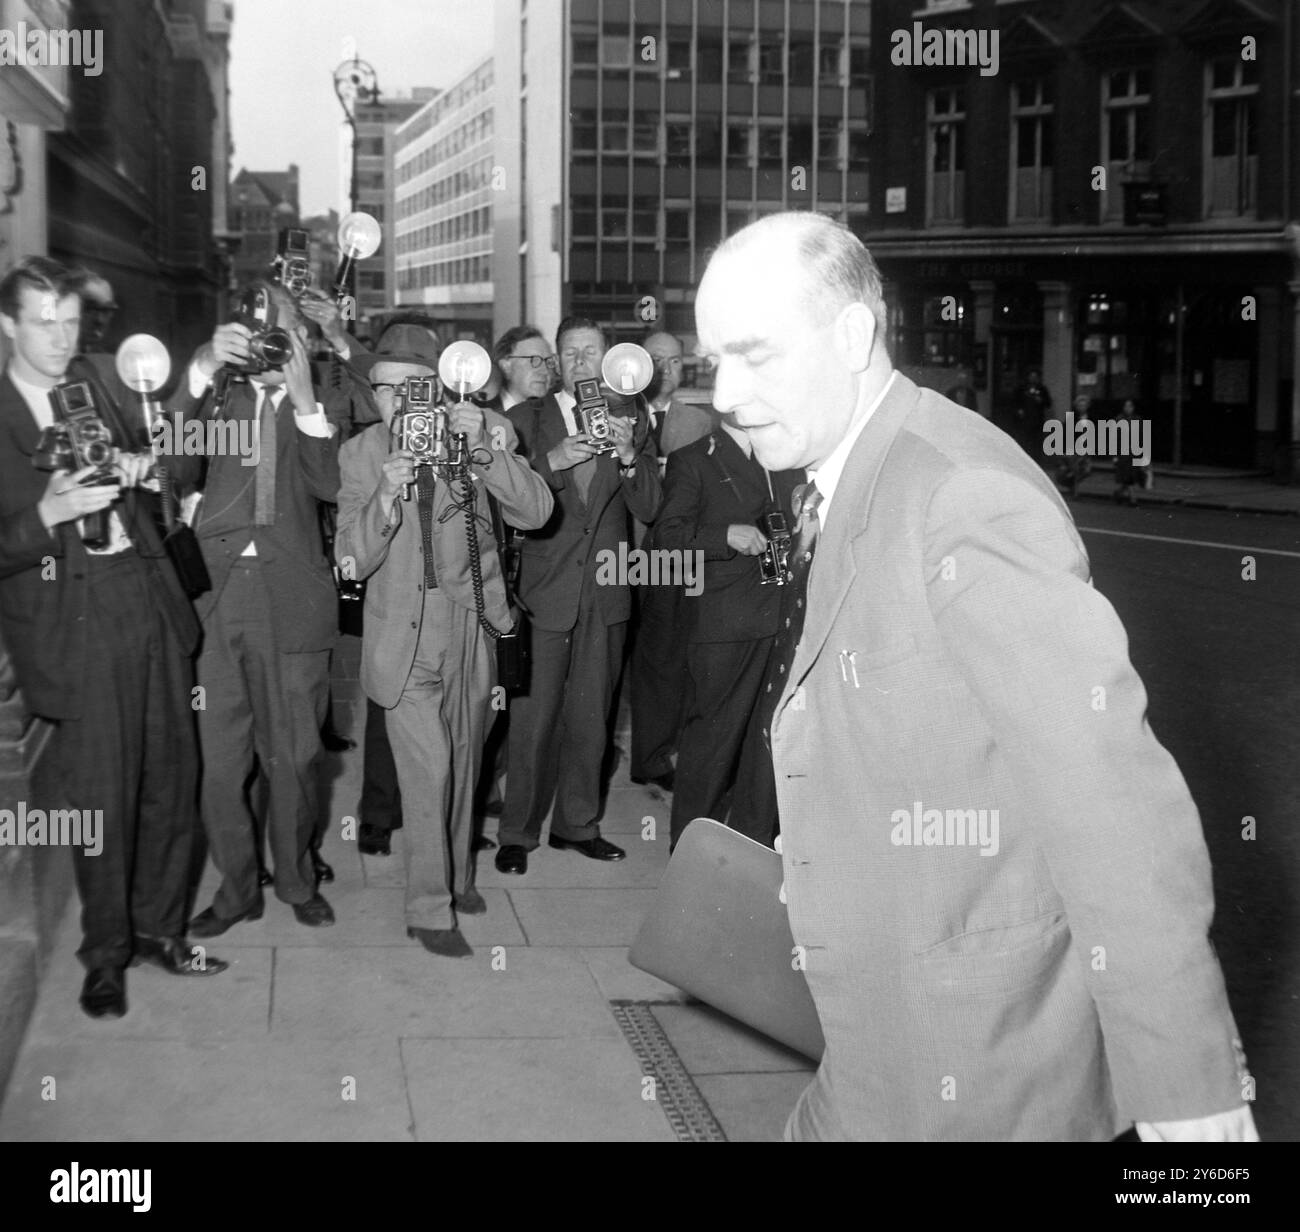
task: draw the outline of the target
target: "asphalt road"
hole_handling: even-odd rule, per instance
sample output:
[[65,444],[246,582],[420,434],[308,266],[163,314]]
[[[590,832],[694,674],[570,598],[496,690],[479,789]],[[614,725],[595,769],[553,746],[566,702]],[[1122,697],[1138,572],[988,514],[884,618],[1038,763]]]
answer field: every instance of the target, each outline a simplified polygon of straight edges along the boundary
[[[1072,508],[1091,557],[1096,587],[1112,602],[1129,632],[1131,657],[1148,690],[1150,725],[1181,766],[1200,811],[1214,870],[1217,911],[1212,935],[1225,971],[1229,992],[1256,1085],[1255,1117],[1263,1138],[1300,1141],[1300,517],[1172,509],[1125,508],[1081,499]],[[1254,556],[1255,581],[1243,580],[1243,556]],[[1243,840],[1243,818],[1255,818],[1256,839]]]

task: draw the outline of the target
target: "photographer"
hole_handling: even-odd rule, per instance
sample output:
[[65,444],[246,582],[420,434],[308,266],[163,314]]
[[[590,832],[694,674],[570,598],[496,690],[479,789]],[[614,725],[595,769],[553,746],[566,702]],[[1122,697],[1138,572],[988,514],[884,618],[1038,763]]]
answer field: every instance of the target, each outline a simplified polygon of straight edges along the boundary
[[[52,391],[67,380],[86,382],[82,390],[69,390],[59,405],[88,402],[119,450],[132,441],[127,422],[85,361],[73,359],[81,317],[75,275],[50,259],[30,256],[0,280],[0,323],[13,351],[0,384],[0,418],[6,426],[0,447],[0,628],[28,707],[55,724],[51,742],[37,770],[40,807],[103,813],[99,849],[73,846],[73,864],[81,902],[83,939],[78,955],[87,970],[80,1005],[92,1018],[126,1013],[125,967],[146,961],[177,975],[216,974],[227,965],[211,956],[195,962],[183,938],[198,763],[190,703],[198,625],[138,491],[154,461],[148,453],[118,453],[111,476],[98,474],[58,440]],[[103,539],[89,530],[105,511]],[[52,474],[43,474],[32,463],[53,463]]]
[[714,432],[674,452],[669,459],[664,501],[654,532],[658,547],[703,553],[703,593],[680,600],[691,611],[685,659],[690,685],[680,743],[671,816],[671,843],[674,847],[686,825],[697,816],[722,820],[727,799],[735,786],[729,826],[769,846],[775,833],[775,808],[751,789],[761,766],[745,766],[759,751],[745,739],[780,618],[784,578],[765,584],[761,563],[771,544],[761,528],[765,514],[789,512],[795,487],[805,479],[801,470],[768,472],[756,458],[748,434],[735,426],[734,416],[713,414]]
[[291,905],[298,922],[311,928],[334,923],[333,910],[317,889],[310,845],[320,809],[317,767],[328,695],[329,657],[337,632],[337,600],[332,574],[322,548],[317,505],[337,498],[339,425],[324,414],[325,392],[314,387],[306,346],[306,327],[295,299],[280,285],[255,282],[241,298],[241,319],[217,326],[211,341],[200,347],[168,409],[178,418],[173,440],[183,437],[180,419],[235,421],[237,440],[257,443],[250,458],[228,449],[211,456],[177,456],[167,461],[176,482],[197,485],[206,469],[203,498],[193,523],[213,585],[195,604],[205,632],[197,676],[205,694],[197,716],[204,769],[199,804],[213,860],[223,878],[212,904],[191,922],[191,935],[209,938],[263,914],[254,824],[243,793],[257,757],[267,781],[267,827],[277,898]]
[[[409,934],[435,955],[463,958],[472,952],[458,927],[457,914],[481,914],[487,906],[475,888],[472,858],[473,805],[495,673],[493,640],[480,621],[506,632],[511,623],[488,503],[490,493],[513,524],[531,529],[544,525],[555,503],[548,487],[518,454],[516,432],[501,413],[463,403],[448,409],[448,432],[464,436],[465,460],[461,468],[417,466],[411,449],[390,449],[390,426],[397,408],[413,411],[419,393],[436,394],[435,357],[396,353],[370,356],[372,384],[384,419],[343,446],[336,559],[345,572],[368,580],[363,642],[362,686],[369,699],[384,709],[403,805],[407,881],[406,916]],[[466,503],[473,518],[474,547],[471,551]],[[473,552],[480,562],[480,578],[474,580]]]
[[611,700],[621,667],[631,602],[627,584],[599,585],[597,576],[602,555],[628,543],[628,512],[648,523],[655,517],[662,491],[644,409],[637,408],[634,419],[609,414],[611,452],[598,452],[577,419],[576,382],[599,378],[607,345],[602,329],[589,319],[572,317],[562,321],[556,334],[563,386],[559,392],[515,406],[508,414],[534,467],[556,494],[554,514],[542,529],[528,533],[521,546],[520,600],[530,614],[532,659],[528,691],[511,701],[507,791],[498,837],[497,870],[508,873],[526,873],[528,852],[538,847],[541,825],[554,802],[549,844],[599,860],[621,860],[626,852],[600,836],[601,768],[608,741]]

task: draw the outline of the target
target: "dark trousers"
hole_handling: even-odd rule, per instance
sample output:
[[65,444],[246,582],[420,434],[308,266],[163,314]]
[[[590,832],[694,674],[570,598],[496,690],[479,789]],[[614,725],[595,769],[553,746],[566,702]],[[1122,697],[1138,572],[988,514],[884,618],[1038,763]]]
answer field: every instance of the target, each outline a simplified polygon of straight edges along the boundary
[[538,846],[543,822],[554,801],[551,834],[557,837],[579,842],[598,836],[601,807],[601,768],[609,737],[610,709],[621,666],[627,622],[605,625],[593,604],[580,614],[574,629],[564,634],[535,628],[531,630],[532,657],[528,692],[510,699],[506,796],[497,840],[503,845],[519,845],[531,850]]
[[[81,901],[83,941],[77,956],[88,969],[126,965],[133,949],[132,936],[172,937],[184,934],[189,858],[197,827],[196,799],[198,756],[191,703],[193,665],[160,612],[148,566],[132,551],[107,557],[91,556],[87,563],[89,592],[83,716],[58,723],[36,778],[49,805],[83,810],[83,846],[73,848],[74,873]],[[84,847],[86,814],[101,810],[99,854],[89,854]]]
[[371,699],[367,699],[363,754],[363,780],[359,811],[361,823],[372,829],[388,831],[402,827],[402,801],[395,762],[386,722],[386,710]]
[[688,633],[689,600],[681,586],[650,586],[637,589],[638,623],[634,634],[631,661],[631,741],[630,774],[637,779],[653,779],[673,770],[671,755],[678,750],[689,685],[686,656]]
[[[686,657],[694,695],[682,734],[675,778],[669,840],[674,847],[684,829],[696,816],[722,820],[727,800],[736,777],[748,726],[761,686],[773,638],[750,641],[690,644]],[[735,828],[750,834],[745,824],[749,819],[737,816]]]
[[255,557],[241,557],[234,567],[217,604],[205,623],[203,647],[198,662],[198,679],[207,696],[198,718],[202,762],[201,813],[212,859],[223,879],[212,904],[218,917],[233,918],[260,902],[255,825],[244,790],[257,760],[267,778],[267,830],[278,899],[290,903],[306,903],[316,892],[309,851],[320,812],[318,764],[321,756],[320,730],[328,701],[329,650],[286,654],[277,651],[270,599],[262,577],[263,564]]
[[763,734],[763,725],[770,721],[773,706],[770,702],[765,707],[762,692],[767,689],[766,672],[772,644],[770,639],[759,673],[759,682],[751,715],[743,738],[730,809],[726,824],[731,828],[770,847],[779,831],[779,818],[773,765],[770,751]]

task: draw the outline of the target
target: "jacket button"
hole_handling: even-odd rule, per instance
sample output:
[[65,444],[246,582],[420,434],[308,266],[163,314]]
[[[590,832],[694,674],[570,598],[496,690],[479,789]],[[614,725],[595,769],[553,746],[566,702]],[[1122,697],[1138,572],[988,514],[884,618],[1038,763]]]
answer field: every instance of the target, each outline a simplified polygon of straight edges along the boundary
[[411,623],[411,628],[413,629],[417,628],[417,622],[413,621]]

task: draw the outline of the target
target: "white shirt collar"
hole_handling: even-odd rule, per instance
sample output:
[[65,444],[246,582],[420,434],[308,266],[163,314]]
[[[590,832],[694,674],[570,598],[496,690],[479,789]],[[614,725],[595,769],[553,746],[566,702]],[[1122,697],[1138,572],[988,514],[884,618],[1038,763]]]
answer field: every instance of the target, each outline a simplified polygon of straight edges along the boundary
[[576,398],[566,390],[561,389],[555,392],[554,396],[565,423],[568,436],[577,433],[577,423],[574,411],[576,404]]
[[33,384],[19,377],[10,363],[8,367],[8,375],[11,381],[31,411],[39,427],[44,428],[54,423],[54,411],[49,399],[50,390]]
[[883,387],[858,420],[850,425],[849,429],[818,470],[808,470],[808,479],[815,483],[822,496],[822,501],[818,510],[819,520],[824,530],[832,500],[847,461],[864,428],[891,388],[897,375],[895,369]]

